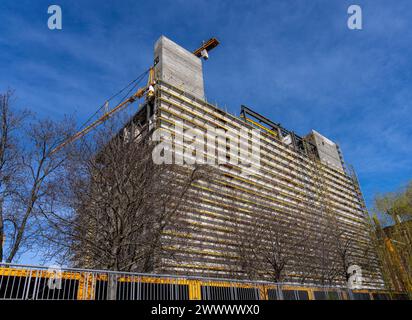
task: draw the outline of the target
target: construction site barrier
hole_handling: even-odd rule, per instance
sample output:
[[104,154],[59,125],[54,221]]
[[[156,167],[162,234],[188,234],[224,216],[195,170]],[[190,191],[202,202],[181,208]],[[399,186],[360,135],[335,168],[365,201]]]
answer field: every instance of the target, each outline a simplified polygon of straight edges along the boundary
[[8,264],[0,263],[0,300],[159,300],[408,300],[408,295],[403,293],[395,292],[368,290],[350,290],[343,288],[310,286],[306,286],[284,283],[259,282],[235,280],[152,274],[147,274],[97,270]]

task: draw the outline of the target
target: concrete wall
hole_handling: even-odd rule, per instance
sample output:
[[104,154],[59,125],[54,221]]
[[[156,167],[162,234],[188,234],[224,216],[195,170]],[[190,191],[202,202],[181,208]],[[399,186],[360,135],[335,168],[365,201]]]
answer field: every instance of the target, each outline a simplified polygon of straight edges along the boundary
[[156,78],[171,84],[203,100],[205,99],[202,66],[202,60],[193,54],[164,36],[161,36],[155,44],[155,61],[158,61],[155,67]]
[[329,139],[314,130],[307,136],[310,138],[311,142],[315,144],[318,150],[319,155],[321,162],[328,165],[340,170],[344,170],[341,158],[339,154],[339,150],[337,145]]

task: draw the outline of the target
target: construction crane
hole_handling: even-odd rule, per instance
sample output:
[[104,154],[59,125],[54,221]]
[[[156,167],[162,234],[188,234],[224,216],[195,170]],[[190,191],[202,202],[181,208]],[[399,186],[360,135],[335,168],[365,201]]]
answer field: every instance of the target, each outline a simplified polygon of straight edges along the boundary
[[[97,127],[119,111],[122,110],[132,103],[141,98],[146,94],[146,99],[150,100],[154,95],[154,86],[156,83],[154,72],[154,65],[149,70],[149,75],[147,85],[143,87],[138,89],[134,94],[125,100],[121,102],[108,112],[107,107],[108,105],[106,101],[105,108],[105,113],[99,118],[93,122],[83,129],[79,131],[70,137],[53,149],[50,153],[51,155],[57,152],[63,148],[67,145],[72,143],[81,138]],[[218,45],[219,45],[219,41],[215,38],[210,38],[207,42],[203,42],[202,46],[197,49],[193,51],[193,54],[206,60],[208,59],[208,52],[213,49]]]
[[125,100],[121,102],[111,110],[106,112],[99,118],[86,127],[70,137],[66,140],[53,149],[50,153],[51,155],[60,150],[67,145],[72,143],[84,136],[92,130],[104,122],[109,118],[119,111],[125,108],[132,103],[141,98],[146,94],[146,99],[150,99],[153,97],[154,93],[155,78],[154,77],[154,69],[152,66],[149,70],[149,75],[147,85],[143,87],[138,89],[133,95],[129,97]]
[[208,53],[210,51],[220,44],[220,43],[216,38],[212,38],[207,41],[203,43],[203,45],[194,51],[193,50],[193,54],[206,60],[207,60],[209,56]]

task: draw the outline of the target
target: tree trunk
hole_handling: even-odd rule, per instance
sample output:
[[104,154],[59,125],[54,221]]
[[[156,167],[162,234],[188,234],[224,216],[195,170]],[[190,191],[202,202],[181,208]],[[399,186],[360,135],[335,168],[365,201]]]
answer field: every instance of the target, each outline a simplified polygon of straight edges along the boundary
[[0,199],[0,263],[3,262],[3,248],[5,240],[4,232],[3,207],[3,199]]

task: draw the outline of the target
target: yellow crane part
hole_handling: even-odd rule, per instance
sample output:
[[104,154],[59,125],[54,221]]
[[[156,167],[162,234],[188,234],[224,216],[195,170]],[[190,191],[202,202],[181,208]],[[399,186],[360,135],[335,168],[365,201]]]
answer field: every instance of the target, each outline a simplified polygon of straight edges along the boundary
[[155,83],[154,73],[154,69],[152,66],[149,71],[149,75],[148,82],[146,86],[138,89],[134,94],[125,100],[120,103],[109,111],[105,112],[102,116],[92,123],[80,131],[70,137],[53,149],[50,153],[51,155],[60,150],[67,145],[75,141],[84,136],[92,130],[101,124],[116,113],[126,107],[130,104],[143,97],[146,92],[149,100],[154,94],[154,90],[153,86]]

